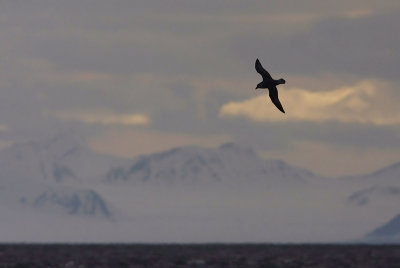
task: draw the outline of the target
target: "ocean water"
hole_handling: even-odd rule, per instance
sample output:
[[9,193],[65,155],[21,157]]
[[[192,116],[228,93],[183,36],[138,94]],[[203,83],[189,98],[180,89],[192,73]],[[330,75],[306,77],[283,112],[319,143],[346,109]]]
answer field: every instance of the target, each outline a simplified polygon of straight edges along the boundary
[[363,267],[399,267],[400,261],[400,245],[354,245],[290,244],[163,244],[1,244],[0,249],[0,267],[70,267],[111,267],[115,268],[122,267],[236,267],[244,268],[249,267]]

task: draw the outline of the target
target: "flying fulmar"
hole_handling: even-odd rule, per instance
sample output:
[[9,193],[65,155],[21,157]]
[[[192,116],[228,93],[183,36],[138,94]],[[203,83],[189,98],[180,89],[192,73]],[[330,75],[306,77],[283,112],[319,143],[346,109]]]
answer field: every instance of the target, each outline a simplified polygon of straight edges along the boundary
[[285,113],[285,112],[279,100],[278,95],[278,91],[276,86],[280,84],[284,84],[287,82],[282,78],[278,80],[273,79],[269,73],[264,69],[259,60],[258,58],[255,63],[255,68],[258,73],[262,76],[263,80],[263,81],[259,83],[255,89],[262,88],[267,88],[269,91],[269,96],[274,105],[282,112]]

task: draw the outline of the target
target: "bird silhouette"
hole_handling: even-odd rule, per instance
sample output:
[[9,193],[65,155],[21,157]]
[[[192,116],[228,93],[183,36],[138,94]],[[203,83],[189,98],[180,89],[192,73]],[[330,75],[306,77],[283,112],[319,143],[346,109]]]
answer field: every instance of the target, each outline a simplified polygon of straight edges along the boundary
[[285,112],[279,100],[278,95],[278,91],[276,86],[280,84],[285,84],[286,82],[283,78],[276,80],[272,78],[270,74],[264,69],[259,60],[258,58],[255,63],[255,68],[258,73],[262,76],[263,80],[263,81],[259,83],[255,89],[262,88],[267,88],[269,91],[269,96],[274,105],[282,112],[285,113]]

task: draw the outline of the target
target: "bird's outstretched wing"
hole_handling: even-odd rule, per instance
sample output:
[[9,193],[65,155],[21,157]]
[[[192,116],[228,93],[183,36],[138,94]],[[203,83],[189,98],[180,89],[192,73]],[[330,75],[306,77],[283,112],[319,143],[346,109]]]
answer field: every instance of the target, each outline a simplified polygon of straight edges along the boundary
[[272,87],[274,88],[269,88],[269,95],[271,100],[276,107],[283,113],[285,113],[285,112],[279,100],[278,96],[278,92],[276,87]]
[[262,79],[268,79],[266,80],[272,79],[271,75],[264,69],[260,62],[258,58],[257,59],[255,63],[255,68],[258,73],[264,78]]
[[272,101],[277,108],[283,113],[285,113],[285,112],[278,98],[277,97],[275,98],[271,98]]

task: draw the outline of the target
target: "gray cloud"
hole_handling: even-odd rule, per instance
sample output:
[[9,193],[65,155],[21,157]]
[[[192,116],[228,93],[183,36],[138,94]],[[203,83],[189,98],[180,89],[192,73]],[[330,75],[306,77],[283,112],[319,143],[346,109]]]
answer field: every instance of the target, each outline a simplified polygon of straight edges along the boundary
[[394,10],[389,12],[368,15],[357,18],[336,17],[320,20],[308,31],[289,36],[270,38],[259,33],[247,33],[233,38],[231,42],[231,51],[233,56],[242,57],[247,60],[257,55],[266,61],[279,72],[287,72],[308,74],[322,72],[350,73],[362,76],[368,76],[394,79],[398,80],[397,70],[400,64],[400,57],[397,52],[400,45],[400,36],[395,34],[400,23],[399,10]]
[[334,145],[347,146],[357,150],[371,148],[400,148],[400,138],[397,130],[387,127],[375,127],[366,125],[350,124],[340,124],[335,122],[319,123],[298,123],[288,124],[272,123],[255,125],[242,120],[239,122],[224,124],[224,128],[238,141],[261,150],[274,150],[285,149],[292,146],[292,142],[298,141],[319,142]]
[[339,79],[344,74],[359,77],[375,77],[382,80],[393,79],[396,86],[400,61],[397,51],[400,44],[397,27],[400,23],[398,1],[346,1],[322,2],[318,0],[294,1],[195,1],[176,0],[167,2],[157,1],[51,1],[34,1],[8,1],[3,3],[0,12],[0,33],[2,37],[0,73],[0,125],[6,125],[9,129],[0,132],[0,139],[7,140],[31,139],[71,126],[90,134],[114,128],[60,119],[48,114],[75,111],[109,111],[111,115],[142,114],[148,117],[150,123],[146,128],[154,132],[202,136],[228,136],[235,141],[262,150],[286,150],[294,141],[311,141],[362,148],[397,148],[399,143],[398,126],[375,126],[329,122],[321,123],[253,123],[240,119],[221,120],[218,116],[221,106],[230,101],[240,101],[255,95],[253,88],[260,78],[254,71],[254,59],[259,56],[269,67],[274,76],[303,76],[311,79],[317,72],[329,72]]

